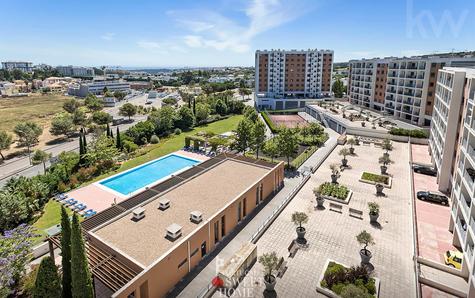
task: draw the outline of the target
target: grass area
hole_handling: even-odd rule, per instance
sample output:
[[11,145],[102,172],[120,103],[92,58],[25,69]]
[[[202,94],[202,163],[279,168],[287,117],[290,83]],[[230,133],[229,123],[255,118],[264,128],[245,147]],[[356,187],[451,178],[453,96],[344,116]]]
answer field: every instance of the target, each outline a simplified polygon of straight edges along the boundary
[[[44,206],[43,213],[33,225],[38,231],[37,231],[40,236],[35,240],[35,244],[43,241],[47,236],[44,230],[52,226],[60,223],[61,204],[55,200],[51,200]],[[68,214],[72,214],[72,211],[67,207]]]
[[190,131],[181,133],[180,135],[172,135],[167,138],[161,139],[159,144],[149,145],[145,154],[124,162],[119,169],[97,177],[92,181],[88,182],[88,184],[129,169],[178,150],[184,147],[186,136],[193,135],[200,131],[212,132],[218,134],[236,129],[238,122],[244,117],[241,115],[236,115],[223,120],[218,121],[197,127]]
[[16,124],[27,121],[34,121],[41,125],[49,124],[50,120],[55,113],[62,111],[63,104],[68,98],[67,96],[56,94],[36,94],[26,97],[4,99],[0,99],[0,124],[0,130],[4,130],[12,133]]
[[363,172],[361,179],[384,184],[388,185],[389,183],[389,177],[372,173],[367,172]]

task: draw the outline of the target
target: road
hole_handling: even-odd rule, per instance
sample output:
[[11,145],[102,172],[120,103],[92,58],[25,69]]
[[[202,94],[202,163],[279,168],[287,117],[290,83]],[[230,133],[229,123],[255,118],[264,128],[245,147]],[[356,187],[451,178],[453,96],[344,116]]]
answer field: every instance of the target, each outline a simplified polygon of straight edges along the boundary
[[[28,156],[20,156],[8,160],[0,165],[0,187],[4,185],[11,177],[19,176],[32,177],[43,173],[43,165],[31,165]],[[147,94],[140,94],[130,98],[119,103],[114,107],[107,108],[103,109],[114,117],[119,117],[119,107],[128,102],[138,105],[161,107],[161,99],[154,99],[151,105],[145,105],[147,98]],[[53,145],[48,145],[40,149],[52,154],[53,157],[57,156],[62,152],[77,151],[78,153],[79,147],[78,137],[75,137],[66,142]],[[141,121],[146,120],[147,116],[145,115],[137,115],[131,118],[135,121],[131,123],[127,123],[119,125],[119,130],[124,131],[130,127]],[[87,136],[87,140],[90,141],[93,136]],[[47,166],[51,165],[48,161]],[[114,127],[114,134],[116,125]]]

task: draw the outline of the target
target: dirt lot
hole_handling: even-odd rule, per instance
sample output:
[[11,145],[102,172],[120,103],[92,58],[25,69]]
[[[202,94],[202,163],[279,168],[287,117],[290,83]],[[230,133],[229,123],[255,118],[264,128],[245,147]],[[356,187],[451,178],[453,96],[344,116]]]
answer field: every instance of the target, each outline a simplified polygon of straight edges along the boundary
[[[13,134],[13,128],[19,123],[27,121],[34,121],[43,127],[43,134],[40,138],[40,146],[57,137],[49,135],[49,126],[51,119],[55,113],[62,111],[63,104],[68,98],[67,96],[55,94],[49,94],[45,95],[35,94],[27,97],[15,98],[4,98],[0,99],[0,130],[4,130],[12,134]],[[7,153],[11,153],[20,149],[13,145]]]
[[302,127],[307,125],[307,122],[301,116],[297,115],[271,115],[273,114],[269,115],[271,120],[276,126],[276,127],[283,126],[287,127],[288,128]]

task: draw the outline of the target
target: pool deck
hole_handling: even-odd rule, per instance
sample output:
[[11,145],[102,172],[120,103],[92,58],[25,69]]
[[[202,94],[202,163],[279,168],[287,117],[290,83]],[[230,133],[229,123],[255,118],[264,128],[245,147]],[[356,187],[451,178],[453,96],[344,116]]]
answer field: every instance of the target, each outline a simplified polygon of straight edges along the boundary
[[[98,183],[94,183],[71,191],[67,194],[69,198],[73,198],[86,205],[87,205],[87,209],[92,209],[98,212],[106,209],[115,203],[119,203],[131,196],[120,196],[116,194],[112,191],[108,191],[106,187],[101,187],[96,184]],[[210,158],[201,154],[180,150],[172,153],[174,154],[189,158],[196,159],[194,160],[204,161]]]

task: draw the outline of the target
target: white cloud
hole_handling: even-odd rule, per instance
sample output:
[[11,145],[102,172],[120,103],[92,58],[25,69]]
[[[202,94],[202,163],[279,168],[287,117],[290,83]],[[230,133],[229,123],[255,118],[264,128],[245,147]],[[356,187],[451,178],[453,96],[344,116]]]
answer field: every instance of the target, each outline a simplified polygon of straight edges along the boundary
[[108,32],[110,33],[106,33],[101,36],[101,39],[108,41],[109,41],[113,40],[116,34],[114,33]]
[[229,50],[240,53],[249,51],[251,47],[250,45],[256,36],[290,21],[311,10],[313,5],[309,4],[307,0],[299,0],[290,2],[282,0],[250,0],[243,10],[247,22],[243,25],[217,12],[206,10],[169,11],[168,15],[174,18],[177,23],[186,30],[194,33],[183,36],[182,39],[186,46],[194,48],[212,48],[218,50]]

